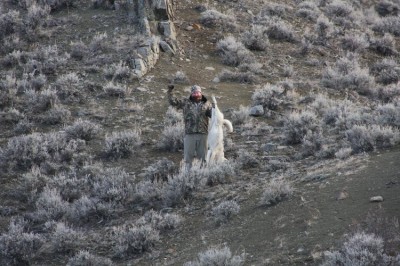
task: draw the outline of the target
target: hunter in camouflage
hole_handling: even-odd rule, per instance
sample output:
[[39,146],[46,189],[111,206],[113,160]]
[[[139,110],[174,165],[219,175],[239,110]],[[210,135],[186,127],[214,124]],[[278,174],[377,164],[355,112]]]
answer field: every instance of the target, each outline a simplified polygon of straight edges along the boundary
[[184,159],[187,167],[189,170],[195,157],[205,163],[207,152],[207,139],[209,119],[211,116],[211,112],[212,106],[202,94],[201,87],[197,85],[191,86],[191,93],[190,97],[181,99],[176,98],[171,91],[175,88],[173,85],[168,85],[168,100],[171,105],[179,109],[183,109],[183,114],[185,126],[184,151]]

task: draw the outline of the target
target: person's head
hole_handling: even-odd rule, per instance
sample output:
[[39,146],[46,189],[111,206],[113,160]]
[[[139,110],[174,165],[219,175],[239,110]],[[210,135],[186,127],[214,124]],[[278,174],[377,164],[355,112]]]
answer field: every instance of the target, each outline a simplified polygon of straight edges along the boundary
[[193,85],[191,88],[191,98],[196,102],[197,102],[201,101],[202,97],[202,94],[201,87],[197,85]]

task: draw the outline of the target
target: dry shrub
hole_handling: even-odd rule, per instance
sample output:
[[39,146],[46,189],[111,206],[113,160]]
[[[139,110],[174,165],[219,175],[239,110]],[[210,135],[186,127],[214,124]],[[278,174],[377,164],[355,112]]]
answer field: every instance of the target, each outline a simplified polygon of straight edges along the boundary
[[233,31],[237,27],[235,17],[233,16],[224,14],[216,10],[207,10],[201,13],[201,15],[200,22],[204,25],[208,27],[216,27],[220,28],[225,31]]
[[240,210],[240,206],[234,201],[232,200],[228,200],[222,202],[218,205],[212,208],[211,213],[212,216],[217,225],[221,225],[220,224],[228,222],[233,216],[238,214]]
[[124,224],[124,225],[112,228],[111,237],[112,245],[115,256],[122,258],[126,258],[134,254],[139,254],[150,250],[160,240],[159,231],[148,225],[140,226],[129,224]]
[[79,119],[74,122],[73,125],[65,127],[65,129],[64,129],[66,133],[68,138],[75,139],[82,139],[86,141],[87,141],[91,140],[95,138],[100,134],[101,130],[101,126],[93,122],[79,118]]
[[221,266],[225,265],[234,266],[239,266],[244,265],[245,261],[245,254],[237,255],[233,256],[230,250],[230,248],[225,246],[221,248],[217,247],[212,247],[205,251],[198,254],[198,259],[196,260],[184,263],[184,266],[205,266],[212,265]]
[[71,257],[68,261],[67,266],[79,266],[86,265],[107,266],[111,266],[113,265],[112,261],[108,258],[107,258],[100,256],[94,255],[87,251],[82,251],[81,249],[75,256]]
[[27,222],[23,220],[19,219],[13,219],[10,223],[8,230],[0,235],[0,262],[6,265],[11,265],[26,264],[30,262],[36,255],[39,249],[42,245],[44,243],[44,239],[41,235],[30,232],[26,229],[27,227]]
[[261,197],[260,202],[261,205],[265,205],[267,206],[274,205],[286,199],[291,197],[293,193],[293,188],[290,182],[284,179],[280,178],[275,178],[270,181],[266,187]]
[[305,111],[303,112],[293,112],[283,118],[284,141],[288,144],[299,144],[303,142],[304,138],[308,132],[318,132],[321,126],[320,121],[316,115],[316,114],[310,111]]
[[106,136],[105,141],[105,146],[104,150],[107,157],[116,158],[126,158],[132,155],[136,149],[140,146],[142,142],[141,137],[141,131],[138,129],[134,129],[132,130],[127,130],[119,132],[112,132],[112,134]]
[[228,36],[217,43],[217,52],[221,55],[223,63],[227,65],[234,66],[238,66],[244,63],[252,63],[254,60],[253,56],[250,51],[246,49],[244,45],[240,42],[236,40],[236,38],[232,36]]

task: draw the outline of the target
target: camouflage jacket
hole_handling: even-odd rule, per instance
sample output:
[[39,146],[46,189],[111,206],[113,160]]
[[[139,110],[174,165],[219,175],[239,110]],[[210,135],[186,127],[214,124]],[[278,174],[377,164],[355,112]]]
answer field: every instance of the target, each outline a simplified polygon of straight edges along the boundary
[[177,99],[169,90],[168,95],[169,104],[179,109],[183,109],[183,114],[185,126],[185,134],[208,134],[208,129],[209,119],[211,116],[211,104],[207,101],[206,97],[202,96],[202,100],[198,103],[194,102],[191,97],[187,98]]

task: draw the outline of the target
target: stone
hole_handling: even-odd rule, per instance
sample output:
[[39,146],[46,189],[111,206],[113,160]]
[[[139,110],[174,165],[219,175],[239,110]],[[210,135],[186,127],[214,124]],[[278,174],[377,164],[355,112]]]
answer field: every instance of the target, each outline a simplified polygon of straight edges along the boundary
[[256,105],[258,106],[254,106],[250,108],[250,115],[253,116],[257,117],[259,116],[263,116],[264,114],[264,109],[262,105]]
[[136,90],[142,92],[146,92],[149,90],[143,87],[137,87]]
[[148,70],[147,66],[144,60],[142,59],[133,59],[134,72],[138,77],[142,77]]
[[152,34],[151,35],[151,30],[149,22],[147,18],[142,18],[139,22],[139,28],[141,33],[146,36],[151,36]]
[[263,150],[266,152],[271,152],[276,150],[277,147],[278,146],[272,143],[268,143],[264,145]]
[[383,200],[384,200],[382,196],[375,196],[370,198],[370,202],[383,202]]
[[339,193],[336,199],[339,200],[343,200],[347,198],[348,198],[348,192],[346,191],[343,191],[339,192]]
[[173,49],[168,43],[164,41],[160,41],[160,46],[163,51],[170,54],[175,54],[175,51]]
[[168,21],[161,21],[159,24],[161,34],[167,38],[169,38],[175,40],[176,40],[176,34],[175,27],[173,23],[174,22]]

